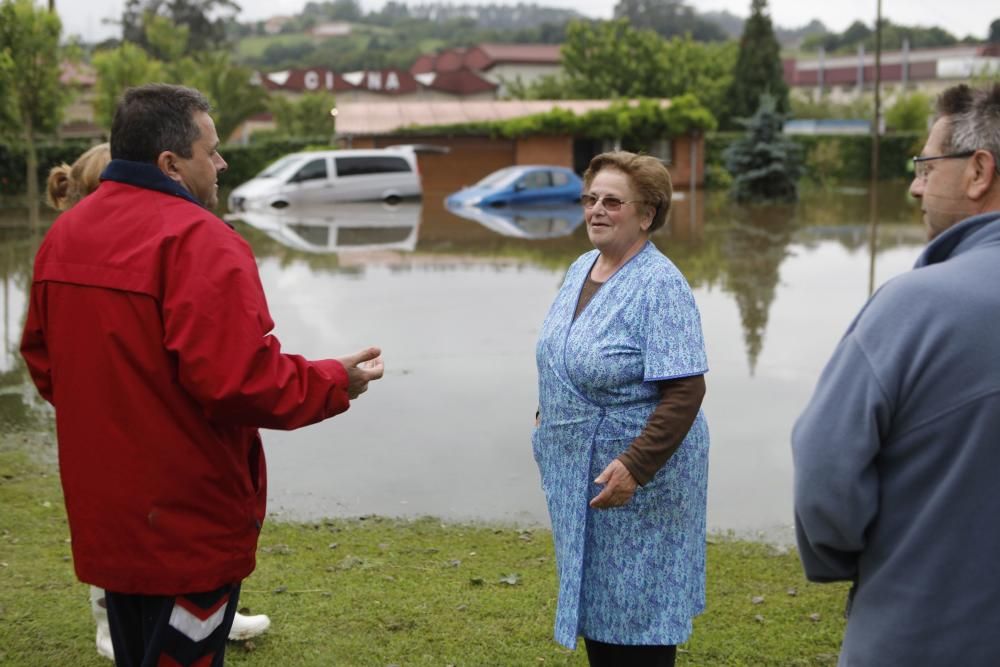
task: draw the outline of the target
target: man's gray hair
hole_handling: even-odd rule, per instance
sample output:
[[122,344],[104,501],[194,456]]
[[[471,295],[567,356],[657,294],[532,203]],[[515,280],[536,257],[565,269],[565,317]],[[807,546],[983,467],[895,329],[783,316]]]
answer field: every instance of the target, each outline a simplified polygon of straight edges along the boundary
[[110,139],[111,158],[140,162],[155,163],[162,151],[171,151],[184,158],[191,158],[193,144],[200,137],[201,131],[193,116],[197,112],[208,112],[212,108],[203,94],[194,89],[181,86],[164,84],[148,84],[127,89],[117,107],[113,118]]
[[982,149],[992,153],[998,171],[1000,171],[1000,82],[987,87],[973,89],[964,83],[945,90],[937,100],[937,117],[946,119],[948,126],[948,135],[942,148],[944,153],[952,153]]

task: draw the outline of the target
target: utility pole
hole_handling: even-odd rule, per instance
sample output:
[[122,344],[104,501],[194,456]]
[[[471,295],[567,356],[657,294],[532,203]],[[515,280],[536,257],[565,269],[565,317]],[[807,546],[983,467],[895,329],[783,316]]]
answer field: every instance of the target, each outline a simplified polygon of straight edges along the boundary
[[877,0],[875,40],[874,111],[872,134],[871,171],[870,188],[870,210],[869,243],[870,259],[868,296],[873,294],[875,282],[875,269],[877,246],[878,212],[878,189],[881,107],[880,89],[881,77],[881,67],[882,5],[881,0]]

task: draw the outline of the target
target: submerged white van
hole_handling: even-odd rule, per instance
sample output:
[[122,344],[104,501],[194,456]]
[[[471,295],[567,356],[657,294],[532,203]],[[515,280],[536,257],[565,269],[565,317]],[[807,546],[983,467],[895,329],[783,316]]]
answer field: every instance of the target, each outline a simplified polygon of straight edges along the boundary
[[382,149],[350,149],[293,153],[281,158],[269,166],[254,178],[234,189],[228,199],[229,210],[234,213],[267,208],[280,209],[288,207],[314,207],[337,202],[354,201],[382,201],[392,204],[403,200],[421,198],[421,188],[415,152],[412,147],[402,146]]

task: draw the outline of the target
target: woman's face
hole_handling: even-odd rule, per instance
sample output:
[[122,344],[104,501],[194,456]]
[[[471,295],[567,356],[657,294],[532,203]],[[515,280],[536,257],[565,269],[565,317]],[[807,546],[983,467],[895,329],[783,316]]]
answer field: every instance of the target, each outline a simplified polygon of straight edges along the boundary
[[[636,244],[647,239],[647,231],[652,222],[652,212],[648,206],[637,200],[638,196],[633,189],[630,177],[617,169],[605,168],[596,174],[585,194],[601,198],[593,207],[584,209],[588,235],[593,245],[604,254],[615,256],[624,254]],[[605,206],[604,197],[612,197],[624,202],[617,211],[610,210]]]

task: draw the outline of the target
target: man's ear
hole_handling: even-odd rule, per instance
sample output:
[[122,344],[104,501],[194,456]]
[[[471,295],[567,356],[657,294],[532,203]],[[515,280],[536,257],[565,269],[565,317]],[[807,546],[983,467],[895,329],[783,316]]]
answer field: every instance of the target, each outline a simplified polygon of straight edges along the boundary
[[970,160],[971,179],[966,188],[968,197],[973,200],[978,200],[987,195],[1000,178],[997,173],[996,158],[987,150],[977,150]]
[[178,160],[176,155],[171,151],[163,151],[158,155],[156,163],[158,168],[169,178],[179,183],[183,181],[177,166]]

